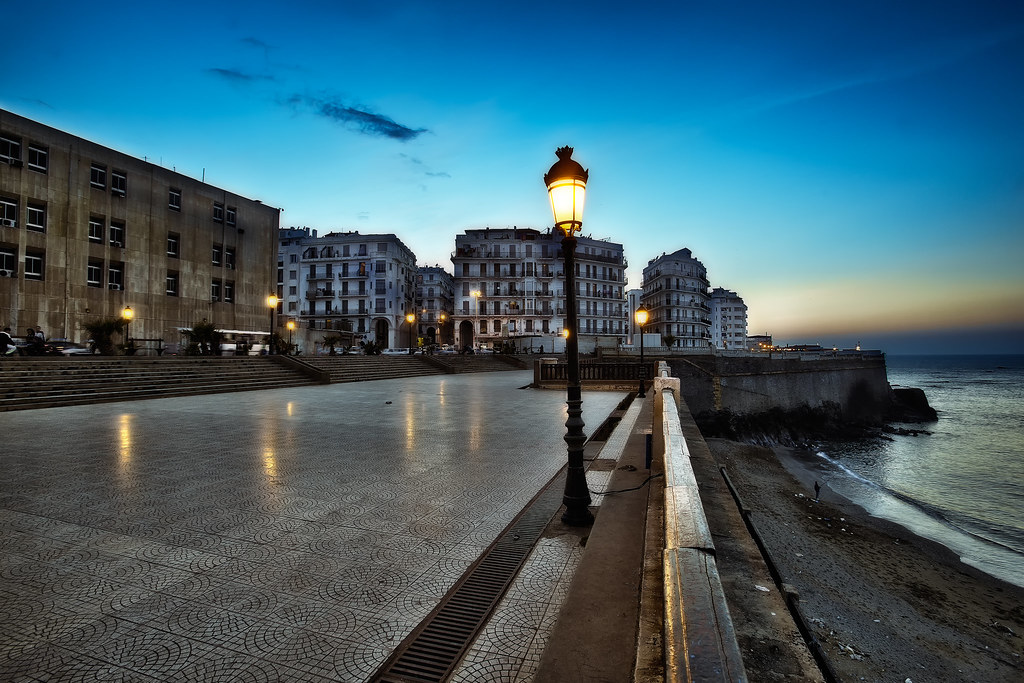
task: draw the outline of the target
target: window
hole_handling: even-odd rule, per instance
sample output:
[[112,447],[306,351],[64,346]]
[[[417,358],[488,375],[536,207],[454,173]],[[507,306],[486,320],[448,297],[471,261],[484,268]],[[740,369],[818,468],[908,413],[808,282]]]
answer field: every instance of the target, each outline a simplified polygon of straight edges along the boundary
[[386,282],[383,280],[375,280],[375,294],[386,294]]
[[226,248],[224,252],[225,266],[229,269],[234,269],[236,260],[235,257],[235,248]]
[[17,256],[14,248],[0,248],[0,275],[11,277],[17,276]]
[[289,286],[289,296],[297,296],[297,287],[293,285],[294,286]]
[[386,273],[386,265],[385,261],[379,260],[375,262],[375,273]]
[[297,270],[289,270],[289,279],[292,280],[296,280],[297,278]]
[[106,168],[105,166],[93,163],[91,166],[90,179],[90,183],[92,187],[100,189],[106,189]]
[[3,135],[0,138],[0,162],[7,163],[14,166],[20,165],[21,157],[21,143],[20,139],[11,136]]
[[236,225],[236,215],[237,211],[236,207],[232,207],[228,206],[226,210],[226,223],[233,226]]
[[118,248],[123,248],[125,244],[125,226],[124,222],[111,220],[110,224],[109,235],[109,240],[111,245]]
[[29,202],[27,209],[27,215],[26,228],[30,230],[41,232],[45,232],[46,224],[45,206],[40,204]]
[[44,256],[43,252],[30,251],[26,251],[24,276],[26,280],[44,280]]
[[223,222],[224,218],[224,207],[223,203],[219,203],[215,202],[213,205],[213,220],[217,222]]
[[298,263],[298,255],[296,254],[290,254],[289,259],[289,263]]
[[102,260],[90,259],[87,266],[87,285],[90,287],[102,288],[102,276],[103,264]]
[[125,172],[117,171],[111,171],[111,193],[121,197],[125,197],[127,188],[127,178]]
[[212,250],[212,261],[213,265],[221,265],[222,261],[223,253],[223,246],[219,244],[214,244]]
[[386,313],[385,304],[385,300],[382,298],[376,298],[375,301],[375,313]]
[[35,145],[30,145],[28,149],[28,167],[32,170],[39,172],[46,173],[48,169],[48,152],[47,148]]
[[16,200],[8,199],[0,197],[0,226],[7,227],[18,227],[18,205]]
[[350,256],[350,245],[346,244],[342,246],[342,253],[344,257],[346,257]]
[[178,258],[180,255],[180,235],[173,233],[168,233],[166,251],[167,255],[173,258]]
[[105,228],[105,219],[101,217],[90,217],[89,222],[89,232],[88,236],[90,241],[97,242],[102,242]]
[[167,295],[176,297],[179,296],[179,273],[176,271],[168,271],[166,277],[165,291]]
[[297,302],[289,302],[288,305],[288,310],[289,312],[293,312],[297,311]]
[[377,252],[380,253],[386,253],[387,251],[387,243],[377,243]]
[[214,279],[211,284],[211,300],[214,302],[218,302],[221,297],[221,281]]
[[121,290],[123,287],[123,264],[112,262],[108,268],[108,289],[117,290]]
[[182,194],[180,189],[170,188],[169,190],[168,207],[176,212],[181,210],[181,204]]
[[235,285],[233,281],[225,281],[223,287],[223,298],[224,302],[229,303],[233,302],[234,298],[234,291]]

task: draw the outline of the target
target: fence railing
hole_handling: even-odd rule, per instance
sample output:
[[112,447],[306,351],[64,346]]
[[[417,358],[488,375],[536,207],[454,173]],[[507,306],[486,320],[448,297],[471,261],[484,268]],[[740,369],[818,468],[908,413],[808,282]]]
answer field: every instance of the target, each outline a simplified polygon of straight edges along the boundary
[[[623,381],[628,380],[639,381],[643,376],[644,380],[652,375],[650,364],[646,363],[642,365],[637,362],[630,363],[580,363],[580,381]],[[568,381],[568,363],[551,363],[540,364],[540,380],[545,381]]]

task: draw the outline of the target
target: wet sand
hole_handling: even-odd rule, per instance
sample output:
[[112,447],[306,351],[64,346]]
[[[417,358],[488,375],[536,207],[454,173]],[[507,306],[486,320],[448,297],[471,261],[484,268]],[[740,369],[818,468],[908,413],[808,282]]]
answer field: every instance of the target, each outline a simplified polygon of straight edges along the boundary
[[801,611],[835,671],[843,681],[957,681],[1014,682],[1024,680],[1024,589],[991,577],[959,561],[957,556],[941,545],[919,537],[897,525],[868,515],[864,510],[823,487],[820,502],[814,502],[813,473],[802,468],[789,449],[771,449],[718,439],[707,439],[711,452],[736,486],[783,579],[799,591]]

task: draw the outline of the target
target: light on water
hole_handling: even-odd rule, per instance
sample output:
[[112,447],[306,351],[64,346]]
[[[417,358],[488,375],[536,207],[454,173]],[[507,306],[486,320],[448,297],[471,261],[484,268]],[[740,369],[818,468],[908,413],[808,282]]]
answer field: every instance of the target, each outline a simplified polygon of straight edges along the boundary
[[901,524],[917,534],[946,545],[960,555],[963,561],[1006,581],[1024,586],[1024,356],[889,356],[886,361],[891,385],[922,388],[938,414],[938,422],[904,426],[931,431],[930,435],[908,436],[896,435],[884,442],[832,444],[819,454],[822,475],[833,490],[860,504],[873,515]]

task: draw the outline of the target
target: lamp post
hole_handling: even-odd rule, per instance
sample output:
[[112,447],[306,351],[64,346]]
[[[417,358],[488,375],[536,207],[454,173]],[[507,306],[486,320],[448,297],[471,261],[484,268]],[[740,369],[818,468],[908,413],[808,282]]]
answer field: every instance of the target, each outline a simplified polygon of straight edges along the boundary
[[586,186],[589,174],[580,164],[571,158],[573,148],[563,147],[556,150],[557,161],[544,176],[553,212],[555,227],[565,233],[561,243],[564,260],[566,292],[566,347],[568,371],[566,436],[568,464],[563,500],[566,509],[561,519],[569,526],[585,526],[593,523],[594,518],[589,509],[591,499],[586,479],[583,457],[585,440],[580,380],[575,283],[575,252],[577,244],[576,233],[581,230]]
[[[473,345],[476,345],[476,338],[479,328],[479,299],[482,295],[482,290],[470,290],[470,295],[474,300],[474,314],[473,333],[471,337]],[[467,345],[463,343],[464,351]]]
[[130,323],[134,315],[133,309],[129,306],[126,306],[122,311],[121,315],[123,320],[125,321],[125,351],[127,355],[132,355],[129,350],[131,342],[130,339]]
[[444,344],[443,326],[446,319],[446,315],[443,311],[439,315],[439,321],[437,337],[436,344]]
[[272,294],[267,297],[266,302],[270,312],[270,333],[268,347],[268,354],[272,356],[275,352],[274,325],[274,315],[278,302],[278,297]]
[[635,320],[640,329],[640,375],[639,390],[637,396],[639,398],[645,398],[645,387],[646,367],[644,363],[644,333],[643,329],[649,318],[648,310],[641,304],[635,311]]
[[292,334],[297,324],[292,320],[286,322],[286,326],[289,332],[288,345],[287,354],[291,354],[292,344]]
[[409,352],[410,354],[414,353],[413,340],[413,324],[415,321],[415,315],[410,312],[405,317],[406,322],[408,323],[409,329]]

